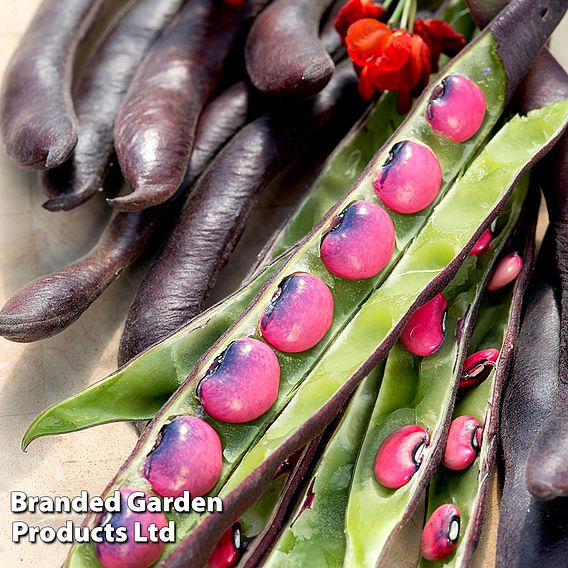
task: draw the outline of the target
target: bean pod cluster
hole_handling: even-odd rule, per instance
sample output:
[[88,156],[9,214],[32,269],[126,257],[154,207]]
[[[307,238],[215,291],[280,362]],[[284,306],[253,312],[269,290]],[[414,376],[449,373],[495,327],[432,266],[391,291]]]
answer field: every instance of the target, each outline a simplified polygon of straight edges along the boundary
[[[196,395],[206,416],[226,423],[248,423],[268,412],[277,400],[281,377],[280,354],[304,352],[317,345],[331,328],[334,315],[333,290],[320,278],[306,271],[293,273],[283,279],[258,321],[259,338],[243,337],[234,341],[215,359],[198,383]],[[192,496],[204,495],[212,489],[221,475],[223,448],[215,429],[203,419],[187,416],[176,416],[164,427],[144,466],[144,475],[154,492],[162,496],[177,496],[188,490]],[[396,245],[395,229],[391,217],[380,204],[360,200],[352,203],[333,219],[320,244],[320,260],[331,276],[347,280],[367,279],[379,274],[389,263]],[[420,212],[434,202],[440,190],[443,172],[435,153],[425,144],[409,139],[394,144],[385,163],[381,166],[373,181],[377,197],[386,208],[403,215]],[[468,139],[480,128],[485,114],[485,100],[476,95],[478,88],[463,76],[451,76],[442,82],[441,93],[428,106],[426,118],[434,130],[457,142]],[[390,434],[378,450],[375,462],[375,478],[386,487],[396,489],[407,483],[419,467],[429,442],[428,432],[419,425],[407,425]],[[444,320],[448,304],[441,293],[415,312],[402,333],[401,342],[414,355],[427,356],[437,352],[445,337]],[[239,544],[235,544],[235,530],[231,529],[224,536],[214,555],[213,565],[224,565],[220,557],[238,555]],[[463,112],[461,91],[466,92],[468,105],[476,105],[475,112]],[[135,556],[148,545],[132,542],[127,545]],[[101,551],[97,556],[105,568],[115,568]],[[457,126],[451,116],[460,117]],[[152,565],[139,563],[131,566]]]

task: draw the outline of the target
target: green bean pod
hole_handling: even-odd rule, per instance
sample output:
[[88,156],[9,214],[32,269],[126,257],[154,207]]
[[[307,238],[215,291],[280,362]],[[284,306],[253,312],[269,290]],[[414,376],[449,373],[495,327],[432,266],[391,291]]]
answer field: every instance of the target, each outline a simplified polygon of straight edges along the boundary
[[151,419],[160,408],[185,379],[197,361],[226,330],[256,295],[275,268],[267,266],[305,236],[335,201],[341,197],[346,187],[353,183],[372,156],[375,149],[381,146],[403,120],[396,110],[396,95],[384,94],[357,123],[332,154],[323,169],[291,218],[277,234],[275,239],[260,256],[262,269],[258,266],[253,270],[262,274],[253,274],[243,288],[195,318],[187,325],[112,374],[77,394],[45,410],[31,424],[24,437],[23,448],[37,437],[65,433],[115,421]]
[[[519,330],[524,296],[534,263],[534,243],[536,220],[534,213],[539,207],[533,206],[533,218],[522,254],[523,268],[513,287],[497,293],[486,292],[481,304],[469,351],[474,352],[489,348],[499,349],[500,354],[497,365],[488,378],[459,395],[453,414],[453,419],[462,416],[473,416],[483,427],[479,456],[469,467],[460,471],[453,471],[442,465],[432,479],[428,495],[428,507],[427,518],[442,504],[453,503],[460,511],[460,531],[455,551],[442,560],[435,562],[422,558],[419,566],[470,566],[474,552],[479,541],[486,502],[498,445],[498,431],[502,390],[511,365],[515,339]],[[538,191],[534,184],[531,190],[535,197]]]
[[[224,483],[220,493],[224,500],[224,515],[205,515],[199,519],[177,518],[178,535],[190,533],[173,551],[166,547],[163,566],[182,566],[191,558],[197,565],[206,560],[208,552],[228,525],[246,509],[270,479],[279,463],[298,448],[306,439],[317,434],[333,417],[359,382],[392,346],[398,334],[414,309],[448,284],[467,254],[468,244],[485,230],[484,220],[491,221],[510,193],[511,188],[530,161],[540,154],[536,140],[543,135],[548,141],[547,129],[561,127],[552,137],[557,137],[562,130],[568,104],[558,104],[530,114],[527,119],[516,118],[506,125],[479,155],[461,179],[436,209],[424,228],[384,283],[355,315],[316,365],[304,379],[266,434],[251,447],[228,479],[222,474],[220,483]],[[212,364],[206,355],[184,386],[172,398],[148,429],[135,450],[125,472],[115,482],[122,483],[131,479],[141,458],[150,447],[156,429],[166,415],[189,411],[187,388]],[[488,193],[471,207],[471,198],[479,193],[480,180]],[[507,164],[511,158],[505,150],[515,139],[517,156]],[[241,448],[247,443],[244,432],[239,432]],[[224,337],[232,339],[237,323]],[[526,153],[518,143],[524,140],[527,144]],[[443,255],[456,254],[453,261]],[[231,451],[230,456],[236,461],[237,456]]]
[[[347,408],[341,421],[326,447],[315,469],[286,526],[263,565],[269,568],[284,568],[301,565],[336,567],[342,567],[346,544],[345,533],[345,513],[351,482],[352,473],[380,386],[383,377],[384,365],[379,365],[359,386]],[[309,500],[309,507],[304,506]]]
[[[455,398],[463,361],[467,351],[480,300],[497,258],[509,240],[512,232],[519,223],[519,219],[527,191],[527,180],[523,179],[506,210],[500,216],[497,231],[488,251],[479,256],[470,256],[443,294],[449,306],[446,322],[447,335],[441,348],[433,355],[422,358],[413,355],[398,342],[391,350],[387,358],[384,379],[355,469],[346,516],[347,549],[344,563],[351,567],[382,565],[396,537],[413,513],[432,475],[439,464]],[[374,464],[377,451],[386,437],[399,428],[409,424],[416,424],[428,430],[429,442],[419,467],[406,484],[395,490],[383,486],[375,479]],[[527,208],[534,211],[534,199]]]

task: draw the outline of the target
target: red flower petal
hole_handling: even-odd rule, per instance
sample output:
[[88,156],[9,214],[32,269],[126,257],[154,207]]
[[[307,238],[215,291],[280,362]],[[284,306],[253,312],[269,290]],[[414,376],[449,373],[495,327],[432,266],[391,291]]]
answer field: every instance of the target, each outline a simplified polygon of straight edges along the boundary
[[383,23],[373,19],[366,18],[357,21],[349,27],[346,38],[346,43],[349,55],[353,62],[358,65],[366,66],[380,59],[388,46],[393,32]]
[[358,89],[361,99],[366,102],[371,100],[375,95],[377,91],[373,86],[368,79],[368,67],[364,67],[361,72],[359,78]]
[[440,54],[444,53],[449,56],[454,56],[462,49],[465,44],[465,40],[464,36],[453,29],[451,25],[442,20],[430,19],[417,19],[414,25],[414,32],[422,37],[429,47],[431,56],[431,67],[432,71],[437,71]]
[[376,4],[370,0],[349,0],[341,9],[336,18],[335,23],[335,28],[344,42],[349,27],[355,22],[364,18],[372,18],[379,19],[385,15],[385,10],[380,4]]

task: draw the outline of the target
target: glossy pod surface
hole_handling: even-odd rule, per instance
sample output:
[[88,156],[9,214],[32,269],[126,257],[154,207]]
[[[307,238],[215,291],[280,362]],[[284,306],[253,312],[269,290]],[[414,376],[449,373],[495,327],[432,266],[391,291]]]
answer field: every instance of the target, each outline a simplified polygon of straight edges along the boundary
[[494,368],[500,354],[500,350],[493,348],[487,348],[472,354],[465,359],[459,383],[459,388],[467,388],[485,380]]
[[376,204],[366,201],[357,201],[344,210],[340,215],[335,218],[329,231],[323,238],[320,251],[321,257],[324,264],[329,271],[337,276],[351,280],[369,278],[375,276],[387,265],[391,258],[395,247],[395,233],[392,221],[386,211]]
[[295,353],[304,351],[314,346],[322,339],[329,329],[333,320],[334,300],[328,286],[320,279],[310,274],[304,273],[295,273],[282,281],[269,306],[264,313],[260,321],[260,328],[262,336],[270,345],[283,352]]
[[127,541],[122,543],[105,541],[95,544],[95,551],[97,559],[104,568],[148,568],[154,564],[164,549],[164,542],[134,542],[134,524],[139,522],[139,534],[144,537],[150,536],[148,530],[150,525],[155,525],[158,529],[167,526],[166,516],[160,512],[146,512],[140,513],[132,512],[127,504],[127,498],[134,492],[140,492],[147,502],[149,495],[141,490],[132,488],[120,488],[120,512],[109,514],[110,518],[99,517],[97,524],[103,526],[108,523],[115,529],[122,527],[126,528]]
[[217,434],[211,426],[198,418],[190,416],[178,416],[165,426],[155,448],[149,455],[145,463],[144,474],[155,492],[162,496],[177,497],[182,495],[185,490],[189,491],[192,498],[204,495],[212,489],[220,476],[222,465],[222,450],[221,443]]
[[401,335],[400,340],[404,347],[412,354],[425,357],[434,354],[441,346],[444,340],[445,334],[445,318],[447,310],[447,302],[443,294],[438,294],[437,296],[416,310],[404,328]]
[[198,395],[207,413],[218,420],[226,422],[248,422],[264,414],[276,402],[280,377],[280,367],[277,357],[269,346],[256,339],[247,338],[234,341],[213,363],[198,386]]
[[387,207],[396,212],[406,214],[416,213],[426,208],[434,201],[440,190],[442,179],[442,172],[440,164],[434,152],[428,147],[415,141],[405,140],[394,145],[390,151],[388,158],[373,183],[378,196]]
[[435,89],[427,108],[427,119],[433,129],[448,137],[455,142],[463,142],[468,140],[477,133],[483,122],[486,111],[485,97],[482,90],[471,80],[461,75],[449,75]]
[[429,518],[423,530],[421,541],[421,552],[423,557],[428,560],[434,561],[443,559],[453,552],[456,548],[460,530],[460,512],[453,504],[445,504],[436,509]]
[[483,431],[478,421],[473,416],[459,416],[452,421],[444,450],[443,463],[446,468],[456,471],[462,470],[470,466],[476,458],[480,450]]
[[376,455],[374,467],[375,479],[385,487],[393,489],[397,489],[408,483],[419,468],[424,456],[424,452],[428,445],[430,440],[428,432],[424,427],[417,425],[407,425],[399,428],[390,434],[381,444]]
[[512,283],[516,279],[520,272],[522,267],[523,261],[521,257],[518,253],[514,252],[507,255],[500,261],[487,285],[488,291],[493,292],[497,291]]

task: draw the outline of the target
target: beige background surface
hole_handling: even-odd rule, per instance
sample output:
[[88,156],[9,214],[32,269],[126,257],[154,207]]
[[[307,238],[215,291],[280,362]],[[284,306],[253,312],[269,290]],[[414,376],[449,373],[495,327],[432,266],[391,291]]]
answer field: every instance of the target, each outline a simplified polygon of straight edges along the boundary
[[[0,566],[46,567],[59,566],[65,558],[67,546],[60,544],[12,544],[9,537],[13,520],[19,519],[38,526],[63,526],[68,517],[78,524],[81,516],[30,514],[14,515],[9,512],[9,491],[23,490],[29,495],[78,495],[83,488],[97,495],[125,459],[135,443],[136,435],[128,424],[117,424],[92,429],[76,434],[37,440],[25,454],[20,449],[20,440],[28,424],[43,408],[76,392],[114,369],[117,345],[124,315],[130,303],[142,272],[143,262],[124,274],[74,325],[56,337],[30,345],[12,343],[0,338]],[[33,278],[61,267],[85,253],[96,241],[109,212],[101,196],[75,211],[67,213],[49,213],[41,208],[42,199],[33,174],[17,170],[0,151],[0,304],[4,303],[16,290]],[[266,223],[260,220],[282,218],[290,205],[268,196],[262,202],[240,248],[241,253],[226,271],[217,297],[236,284],[246,271],[246,264],[242,262],[244,251],[259,247],[267,233]],[[0,77],[39,0],[0,0]],[[553,38],[552,48],[568,69],[568,48],[562,46],[568,37],[568,18]],[[486,555],[481,565],[489,566],[491,562]]]

